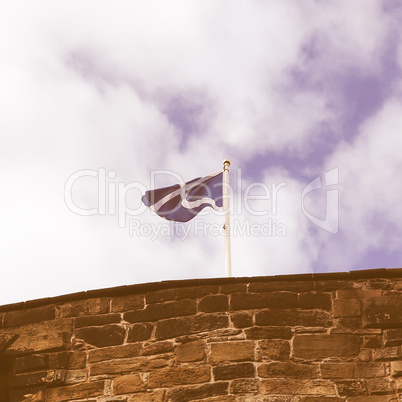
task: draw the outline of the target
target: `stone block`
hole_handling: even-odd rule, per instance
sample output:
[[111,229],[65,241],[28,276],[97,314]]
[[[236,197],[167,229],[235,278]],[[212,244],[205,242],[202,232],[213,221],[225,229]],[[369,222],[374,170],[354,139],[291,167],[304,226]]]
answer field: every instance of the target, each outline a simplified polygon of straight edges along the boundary
[[153,325],[150,323],[136,323],[138,324],[134,324],[129,327],[129,334],[128,332],[127,342],[135,342],[148,340],[151,336],[153,328]]
[[266,311],[262,311],[256,314],[255,319],[256,325],[265,326],[297,326],[316,327],[321,326],[328,327],[332,325],[332,317],[328,312],[317,310],[289,310],[273,309]]
[[7,354],[14,355],[34,353],[66,349],[70,347],[73,328],[73,322],[70,318],[66,320],[55,320],[39,322],[11,328],[3,329],[0,330],[0,339],[18,335],[18,337],[7,349]]
[[376,362],[358,362],[356,363],[355,372],[355,377],[358,378],[367,378],[382,377],[386,376],[386,366],[384,363]]
[[224,294],[229,294],[241,292],[246,292],[247,290],[247,284],[245,283],[235,283],[233,284],[229,284],[221,285],[219,291]]
[[261,380],[260,393],[269,395],[273,394],[284,395],[293,395],[297,396],[308,395],[331,395],[336,396],[335,385],[330,381],[317,379],[313,380],[299,379],[265,379]]
[[59,370],[50,370],[46,371],[36,372],[25,374],[18,374],[13,377],[12,382],[12,387],[15,388],[28,387],[32,387],[50,384],[54,385],[59,384],[64,382],[65,371]]
[[220,295],[212,295],[206,296],[201,299],[198,304],[198,311],[209,313],[216,312],[220,312],[227,311],[228,309],[228,298],[226,295],[222,295],[218,294]]
[[255,345],[253,341],[229,341],[231,342],[212,343],[210,344],[211,350],[210,356],[208,357],[208,361],[212,363],[218,363],[226,361],[255,361]]
[[259,327],[255,326],[245,330],[246,338],[249,339],[258,339],[256,340],[265,339],[291,339],[293,335],[292,330],[288,327]]
[[13,327],[27,324],[55,319],[56,314],[55,305],[49,305],[40,307],[14,311],[4,313],[3,323],[3,327]]
[[327,293],[319,292],[309,292],[307,293],[301,293],[298,298],[297,307],[304,309],[321,309],[329,311],[331,308],[331,295]]
[[[68,355],[68,361],[67,368],[70,369],[81,369],[86,367],[86,352],[75,351],[73,352],[69,352]],[[52,368],[51,364],[49,368]]]
[[205,342],[202,340],[196,340],[196,341],[185,343],[178,345],[175,351],[175,357],[178,362],[191,362],[200,361],[204,359],[206,355],[205,350]]
[[402,345],[402,328],[400,329],[393,329],[385,330],[384,333],[384,342],[385,346],[391,346]]
[[337,381],[336,384],[339,396],[345,396],[347,397],[361,395],[367,395],[367,389],[365,381],[353,380],[346,380],[344,381]]
[[272,293],[234,293],[231,295],[230,308],[232,310],[247,310],[251,309],[272,308],[289,308],[296,307],[297,299],[297,294],[289,292],[274,292]]
[[183,366],[185,367],[170,367],[155,371],[150,371],[148,379],[148,386],[151,388],[159,388],[170,387],[178,385],[185,385],[202,383],[209,382],[211,378],[210,368],[201,366],[195,367]]
[[394,377],[398,377],[402,376],[402,361],[394,361],[392,362],[391,363],[391,375]]
[[243,328],[252,327],[253,323],[253,314],[249,312],[245,311],[237,311],[239,312],[235,312],[231,313],[230,318],[235,328]]
[[363,335],[362,340],[362,347],[371,348],[380,348],[382,345],[381,336],[379,335]]
[[209,285],[205,286],[199,286],[178,288],[172,289],[168,289],[152,292],[146,293],[146,303],[159,303],[168,301],[173,300],[177,300],[189,298],[191,299],[200,298],[210,294],[217,294],[219,291],[219,286],[215,285]]
[[383,292],[379,289],[342,289],[337,292],[337,297],[340,299],[348,299],[367,298],[374,298],[381,297],[382,293]]
[[258,343],[263,359],[277,360],[280,361],[289,360],[290,350],[290,345],[288,341],[278,340],[262,340]]
[[349,334],[313,334],[311,335],[296,335],[293,342],[293,356],[296,357],[310,359],[336,357],[353,357],[358,355],[360,351],[360,336]]
[[352,317],[361,316],[360,303],[358,300],[354,299],[334,299],[333,302],[333,315],[335,318],[344,317]]
[[178,317],[189,315],[192,315],[196,313],[196,304],[195,300],[189,299],[185,299],[181,300],[162,303],[148,304],[145,309],[131,311],[124,313],[124,320],[125,320],[131,323],[142,322],[152,322],[167,318]]
[[16,374],[32,371],[38,371],[43,370],[48,368],[48,355],[30,355],[15,359],[15,363],[14,368]]
[[139,374],[133,374],[131,375],[126,375],[118,377],[113,380],[113,392],[116,394],[125,394],[139,392],[147,390],[147,383],[142,378]]
[[183,335],[187,335],[202,332],[228,327],[228,316],[224,313],[217,313],[213,314],[198,314],[194,316],[175,318],[163,320],[158,322],[156,328],[155,337],[159,340],[173,338]]
[[90,373],[91,376],[111,374],[119,374],[134,373],[138,372],[146,366],[148,362],[146,357],[137,357],[135,358],[128,358],[116,360],[109,360],[97,362],[91,364]]
[[289,362],[270,362],[272,363],[262,364],[258,367],[258,376],[265,378],[283,378],[290,377],[288,378],[309,379],[319,378],[319,370],[318,365],[301,364],[297,363]]
[[378,395],[393,394],[395,390],[395,386],[394,382],[387,378],[374,378],[376,379],[372,379],[368,380],[368,390],[370,395]]
[[253,363],[239,363],[237,364],[221,365],[213,367],[213,373],[215,381],[224,380],[230,380],[240,378],[253,378],[255,375],[255,368]]
[[56,306],[58,318],[73,317],[79,317],[89,315],[101,314],[105,314],[109,313],[109,307],[110,301],[106,298],[96,298],[92,299],[82,300],[68,303],[64,303]]
[[321,377],[325,379],[335,379],[354,378],[354,371],[355,365],[352,363],[348,363],[342,362],[344,363],[324,363],[320,365],[321,373]]
[[390,347],[387,347],[373,350],[373,360],[379,361],[384,360],[384,361],[397,360],[399,359],[401,355],[398,347],[394,346]]
[[258,394],[259,388],[259,380],[257,379],[235,379],[235,380],[231,382],[230,391],[231,394]]
[[315,290],[317,291],[326,292],[330,292],[335,291],[341,289],[348,289],[353,288],[354,284],[353,282],[340,280],[325,280],[323,281],[315,281]]
[[335,324],[337,328],[334,328],[333,332],[337,331],[338,329],[338,333],[343,333],[354,332],[360,330],[362,326],[362,318],[360,317],[341,317],[339,318],[335,318]]
[[363,299],[363,322],[364,326],[374,328],[398,328],[402,327],[402,298],[399,296],[385,296],[383,297]]
[[174,346],[172,342],[168,341],[162,341],[160,342],[155,342],[143,345],[142,349],[141,350],[141,355],[145,356],[154,355],[171,352],[174,350]]
[[393,287],[393,283],[388,279],[379,278],[376,278],[372,279],[367,282],[367,286],[372,289],[378,289],[387,290],[391,290]]
[[65,373],[64,379],[64,383],[67,384],[74,384],[84,382],[86,382],[88,378],[88,371],[86,370],[67,370]]
[[142,346],[141,344],[128,344],[126,345],[118,346],[102,348],[89,351],[89,362],[92,363],[108,360],[117,359],[122,359],[127,358],[138,357],[140,354]]
[[220,396],[228,395],[228,390],[229,386],[228,382],[218,382],[214,383],[205,384],[200,386],[184,387],[176,387],[170,390],[168,390],[167,395],[168,400],[172,402],[177,402],[190,401],[202,399],[203,400],[217,396],[222,397]]
[[121,319],[120,314],[103,314],[101,315],[95,315],[79,317],[75,319],[75,328],[78,328],[92,326],[100,326],[108,324],[116,323],[120,323]]
[[124,327],[117,325],[109,324],[111,325],[107,325],[99,327],[86,327],[75,330],[76,338],[83,340],[88,343],[94,346],[98,347],[102,347],[122,344],[124,339],[125,331]]
[[129,296],[115,297],[111,299],[111,312],[122,312],[134,310],[143,308],[145,303],[145,299],[144,295],[133,295]]
[[165,390],[154,390],[156,391],[146,392],[136,393],[131,395],[128,400],[128,402],[165,402],[166,400],[165,394]]
[[105,381],[94,381],[92,382],[79,384],[47,389],[46,394],[47,397],[46,402],[59,402],[70,401],[76,399],[83,399],[92,397],[103,396],[105,387]]

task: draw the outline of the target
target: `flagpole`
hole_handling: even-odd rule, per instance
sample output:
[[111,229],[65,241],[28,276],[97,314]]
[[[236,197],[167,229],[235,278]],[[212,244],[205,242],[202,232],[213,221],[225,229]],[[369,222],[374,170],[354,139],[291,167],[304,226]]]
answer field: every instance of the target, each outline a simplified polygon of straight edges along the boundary
[[223,162],[223,208],[225,212],[224,228],[225,244],[225,271],[226,277],[231,277],[231,256],[230,233],[230,201],[229,178],[229,167],[231,163],[227,158]]

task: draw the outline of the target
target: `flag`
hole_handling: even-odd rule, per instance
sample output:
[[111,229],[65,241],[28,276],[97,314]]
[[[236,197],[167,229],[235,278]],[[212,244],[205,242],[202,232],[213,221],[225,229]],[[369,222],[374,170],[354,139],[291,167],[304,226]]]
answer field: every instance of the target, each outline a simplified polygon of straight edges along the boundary
[[193,218],[204,208],[208,206],[218,211],[222,211],[223,207],[222,194],[223,172],[218,172],[207,176],[199,178],[197,178],[185,183],[159,189],[147,191],[142,198],[144,204],[160,216],[168,220],[183,222],[187,222]]

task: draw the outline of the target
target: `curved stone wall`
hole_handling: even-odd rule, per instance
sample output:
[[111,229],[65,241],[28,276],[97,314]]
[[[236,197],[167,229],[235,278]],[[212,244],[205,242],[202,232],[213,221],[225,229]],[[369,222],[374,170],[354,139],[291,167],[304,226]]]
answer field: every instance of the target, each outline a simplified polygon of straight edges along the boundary
[[384,269],[334,274],[317,274],[247,278],[228,278],[165,282],[92,291],[0,307],[0,401],[193,401],[220,401],[335,402],[339,401],[362,402],[398,401],[398,392],[402,394],[402,269]]

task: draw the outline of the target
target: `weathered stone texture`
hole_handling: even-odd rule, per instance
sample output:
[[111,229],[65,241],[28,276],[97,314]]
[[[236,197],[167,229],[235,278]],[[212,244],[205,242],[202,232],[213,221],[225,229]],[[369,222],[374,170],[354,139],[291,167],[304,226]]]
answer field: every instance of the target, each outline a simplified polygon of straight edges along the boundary
[[99,396],[104,395],[105,381],[94,381],[94,382],[65,386],[66,387],[49,388],[46,393],[47,397],[47,401],[52,402],[57,402],[70,401],[74,399],[82,399],[91,397],[95,397]]
[[216,314],[205,314],[187,317],[175,318],[158,321],[156,329],[156,339],[167,339],[176,337],[181,335],[190,334],[222,328],[226,328],[228,325],[228,316],[225,314],[220,313]]
[[258,327],[254,326],[254,327],[247,329],[244,331],[246,335],[247,339],[291,339],[293,335],[291,328],[287,327]]
[[255,319],[256,325],[279,326],[298,326],[313,327],[324,326],[328,327],[332,325],[332,318],[330,313],[322,311],[310,310],[293,310],[271,309],[272,310],[262,311],[256,314]]
[[123,312],[132,310],[141,309],[144,307],[144,296],[142,295],[130,295],[132,296],[128,296],[116,297],[111,300],[111,312]]
[[89,362],[92,363],[107,360],[137,357],[139,357],[142,346],[141,344],[129,344],[125,345],[96,349],[89,351]]
[[261,353],[263,359],[284,361],[285,360],[289,360],[290,354],[290,345],[288,341],[278,340],[262,340],[258,343]]
[[154,388],[171,387],[176,385],[193,384],[209,382],[211,378],[211,373],[209,367],[186,367],[180,368],[182,367],[171,367],[157,371],[154,371],[149,374],[148,383],[149,387]]
[[99,347],[109,346],[122,344],[124,339],[125,331],[124,327],[117,325],[105,325],[100,327],[87,327],[81,328],[76,330],[76,337],[83,340],[89,344],[94,346]]
[[211,349],[211,352],[209,356],[209,360],[211,363],[215,363],[227,361],[255,361],[255,346],[254,342],[250,341],[232,341],[228,342],[214,343],[210,345]]
[[304,309],[321,309],[329,311],[331,308],[331,296],[329,293],[317,292],[309,292],[305,293],[300,293],[297,304],[298,307]]
[[206,353],[205,348],[206,348],[205,341],[201,340],[190,342],[181,344],[176,348],[175,352],[176,360],[179,362],[190,362],[201,361],[206,357]]
[[196,313],[196,304],[195,300],[187,299],[182,300],[162,303],[151,304],[147,305],[145,309],[141,310],[137,310],[131,311],[124,313],[124,319],[129,322],[134,323],[139,322],[156,321],[167,318],[175,317],[179,317],[188,315],[192,315]]
[[198,305],[198,309],[199,311],[208,313],[215,312],[220,312],[227,311],[228,309],[228,297],[225,295],[209,295],[211,296],[206,296],[199,301]]
[[138,392],[145,391],[147,387],[147,383],[143,380],[139,374],[135,374],[131,375],[127,375],[118,377],[113,380],[113,390],[115,394],[123,394],[134,393]]
[[[383,270],[350,273],[312,274],[273,278],[232,278],[200,280],[158,284],[96,291],[12,306],[0,306],[0,401],[15,402],[84,402],[182,402],[187,401],[228,402],[397,402],[402,396],[402,270]],[[389,276],[375,276],[389,272]]]
[[361,312],[360,306],[360,302],[358,300],[354,299],[335,299],[333,302],[333,315],[335,318],[344,317],[353,317],[360,316]]
[[110,303],[109,299],[105,298],[98,298],[94,299],[89,299],[82,301],[78,301],[57,305],[56,308],[58,312],[58,316],[61,318],[68,317],[79,317],[88,315],[103,314],[109,313],[109,307]]
[[231,382],[230,391],[233,394],[258,394],[259,390],[259,380],[257,379],[235,379],[235,380]]
[[258,371],[259,376],[265,378],[280,378],[287,377],[291,378],[310,379],[314,379],[319,377],[319,369],[318,365],[298,364],[300,363],[287,362],[283,363],[279,362],[273,362],[271,363],[263,364],[259,366]]
[[293,344],[294,351],[293,355],[296,357],[309,359],[310,358],[348,357],[353,357],[358,355],[360,351],[360,337],[356,335],[348,335],[350,334],[340,335],[336,334],[330,335],[317,334],[315,335],[296,335]]
[[73,323],[71,319],[59,320],[47,321],[25,325],[18,327],[0,330],[0,339],[4,336],[19,335],[14,342],[7,347],[7,352],[11,354],[20,354],[35,353],[45,351],[61,349],[68,349],[71,343],[71,338],[73,331]]
[[336,392],[334,384],[328,380],[313,380],[283,379],[265,379],[261,381],[261,390],[263,394],[271,394],[294,395],[331,395],[335,396]]
[[250,363],[240,363],[234,364],[222,365],[213,367],[213,373],[215,381],[222,380],[228,380],[240,378],[250,378],[255,376],[255,369],[254,364]]
[[398,328],[402,327],[402,297],[398,296],[385,296],[382,297],[363,299],[363,324],[368,327],[381,328]]
[[135,342],[148,340],[150,337],[153,329],[153,325],[150,323],[138,323],[131,326],[130,326],[128,335],[127,340],[129,342]]
[[13,327],[41,321],[52,320],[54,319],[56,314],[56,310],[54,305],[39,307],[28,310],[18,310],[13,312],[5,313],[3,320],[3,327]]

